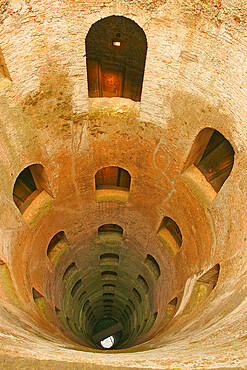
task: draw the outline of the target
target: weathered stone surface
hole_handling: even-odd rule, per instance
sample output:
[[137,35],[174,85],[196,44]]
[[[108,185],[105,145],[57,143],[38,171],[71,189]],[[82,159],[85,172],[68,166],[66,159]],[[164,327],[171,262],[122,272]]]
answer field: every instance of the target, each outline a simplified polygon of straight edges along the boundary
[[[3,368],[143,369],[148,368],[164,369],[245,368],[246,364],[246,257],[247,182],[246,177],[247,156],[246,101],[246,4],[242,1],[224,0],[118,1],[90,2],[55,0],[27,1],[0,1],[0,32],[1,50],[10,78],[4,77],[0,87],[0,220],[0,259],[5,267],[0,277],[0,363]],[[141,103],[121,98],[88,98],[85,38],[92,24],[100,19],[115,14],[130,18],[143,28],[148,44]],[[200,171],[193,165],[184,170],[191,148],[199,132],[206,127],[218,130],[231,144],[235,152],[232,172],[217,194]],[[109,306],[113,298],[116,313],[120,308],[124,325],[131,317],[123,348],[107,353],[94,346],[87,323],[100,315],[101,306]],[[46,172],[52,196],[42,191],[22,215],[13,200],[13,188],[20,171],[33,164],[41,164]],[[130,191],[112,189],[95,190],[95,175],[99,169],[113,166],[129,171],[131,178]],[[157,233],[164,217],[168,217],[175,221],[182,235],[182,244],[178,249],[173,235],[166,237],[168,248],[159,239]],[[46,253],[50,240],[61,231],[65,233],[69,246],[53,263]],[[213,288],[199,278],[218,263],[220,267],[217,285]],[[98,235],[98,228],[105,224],[122,226],[123,234],[116,237]],[[160,275],[155,281],[144,262],[148,255],[154,257],[159,266]],[[74,262],[75,267],[65,280],[65,271]],[[33,288],[41,295],[35,302]],[[169,247],[176,252],[169,254]]]

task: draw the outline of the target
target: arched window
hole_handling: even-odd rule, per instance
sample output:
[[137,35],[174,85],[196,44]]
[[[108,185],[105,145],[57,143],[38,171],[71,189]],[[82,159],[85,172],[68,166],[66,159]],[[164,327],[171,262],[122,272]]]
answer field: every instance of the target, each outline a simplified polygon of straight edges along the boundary
[[162,221],[159,229],[157,235],[172,258],[176,255],[180,248],[182,244],[182,235],[178,225],[177,225],[175,221],[168,217],[164,217]]
[[117,239],[121,240],[122,238],[123,232],[123,228],[115,224],[104,224],[98,228],[98,236],[102,239]]
[[39,164],[35,164],[25,168],[21,173],[20,173],[15,182],[13,192],[13,198],[15,203],[23,216],[32,227],[37,221],[50,207],[52,203],[53,199],[50,190],[47,177],[45,172],[43,166]]
[[228,140],[219,132],[211,128],[205,128],[198,134],[185,164],[182,177],[189,182],[192,187],[195,187],[195,192],[198,193],[198,187],[201,187],[201,191],[204,192],[204,199],[207,194],[211,201],[217,194],[230,174],[231,173],[234,161],[234,149]]
[[193,310],[197,307],[203,303],[210,294],[215,287],[218,281],[220,269],[220,266],[218,263],[204,274],[195,282],[194,287],[189,300],[183,313],[186,314]]
[[32,293],[34,302],[36,305],[38,309],[40,314],[48,321],[52,323],[53,321],[51,317],[51,314],[50,309],[43,295],[34,288],[32,288]]
[[149,254],[147,254],[147,256],[144,262],[145,267],[146,266],[150,273],[152,277],[155,281],[157,281],[159,277],[161,272],[160,273],[160,268],[158,263],[157,262],[154,257]]
[[174,297],[167,305],[166,310],[163,318],[159,326],[161,330],[171,321],[175,314],[177,310],[177,297]]
[[62,231],[58,233],[51,239],[47,248],[47,255],[50,260],[54,265],[55,267],[58,263],[59,259],[64,252],[69,248],[69,245],[66,237],[64,232]]
[[101,169],[97,172],[95,176],[96,198],[97,201],[104,201],[123,202],[127,202],[130,187],[131,179],[130,174],[122,168],[112,166]]
[[86,45],[87,67],[89,97],[120,97],[129,98],[135,101],[141,101],[141,95],[147,47],[147,43],[144,31],[132,20],[122,16],[111,16],[101,19],[92,25],[86,37]]

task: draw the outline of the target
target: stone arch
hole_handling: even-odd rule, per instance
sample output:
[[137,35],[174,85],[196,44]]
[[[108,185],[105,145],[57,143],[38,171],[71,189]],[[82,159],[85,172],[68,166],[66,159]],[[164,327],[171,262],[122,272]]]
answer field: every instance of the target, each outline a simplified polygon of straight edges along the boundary
[[89,97],[122,97],[131,99],[135,101],[141,101],[141,96],[142,86],[147,48],[147,42],[145,34],[141,27],[131,19],[121,16],[114,15],[101,19],[92,25],[87,35],[86,40],[87,69]]

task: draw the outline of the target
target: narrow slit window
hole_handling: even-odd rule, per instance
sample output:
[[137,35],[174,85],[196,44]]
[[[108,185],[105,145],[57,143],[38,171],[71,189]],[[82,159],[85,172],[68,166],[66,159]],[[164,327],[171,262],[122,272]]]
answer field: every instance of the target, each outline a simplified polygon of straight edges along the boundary
[[142,88],[147,48],[147,43],[144,31],[132,20],[122,16],[111,16],[101,19],[92,25],[87,35],[86,40],[87,73],[88,81],[88,93],[90,98],[101,97],[122,97],[131,99],[135,101],[140,101]]
[[164,217],[164,218],[161,223],[160,227],[157,234],[159,238],[170,255],[172,257],[174,257],[177,253],[181,247],[182,243],[182,235],[179,227],[176,223],[175,221],[168,217]]

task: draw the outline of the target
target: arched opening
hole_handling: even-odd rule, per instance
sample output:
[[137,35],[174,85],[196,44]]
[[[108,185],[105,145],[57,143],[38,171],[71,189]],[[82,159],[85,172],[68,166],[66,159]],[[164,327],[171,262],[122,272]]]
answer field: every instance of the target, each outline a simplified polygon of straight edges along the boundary
[[123,228],[118,225],[114,224],[107,224],[100,226],[98,229],[98,234],[99,238],[104,239],[122,239],[123,232]]
[[175,314],[177,310],[177,297],[176,297],[172,299],[167,305],[164,317],[159,326],[161,331],[170,321],[171,321]]
[[88,92],[90,98],[99,97],[122,97],[131,99],[135,101],[141,101],[141,96],[142,86],[147,48],[147,43],[145,34],[141,27],[132,20],[122,16],[111,16],[101,19],[92,25],[87,35],[86,40],[87,71],[88,81]]
[[195,283],[189,300],[183,313],[186,314],[193,310],[202,304],[214,289],[218,281],[220,269],[220,266],[218,263],[199,278],[198,279]]
[[47,248],[47,255],[50,261],[56,266],[61,256],[69,247],[69,245],[66,237],[64,232],[62,231],[60,231],[60,232],[53,236],[53,238],[51,239]]
[[176,222],[172,219],[168,217],[164,217],[162,221],[159,229],[157,235],[172,258],[176,255],[180,248],[182,244],[182,235],[179,227]]
[[131,178],[130,174],[122,168],[113,166],[109,166],[111,167],[106,167],[101,169],[96,173],[95,178],[96,196],[96,200],[100,202],[103,201],[109,201],[122,203],[127,202],[127,200],[130,188]]
[[93,329],[93,341],[96,345],[102,349],[110,349],[112,348],[118,343],[122,336],[123,330],[123,326],[120,321],[119,321],[114,317],[107,315],[97,322]]
[[159,265],[155,259],[154,257],[149,254],[147,254],[147,256],[144,262],[144,264],[147,268],[148,269],[150,274],[155,281],[157,281],[160,275],[161,274]]
[[229,176],[232,170],[234,162],[234,155],[235,153],[233,148],[229,141],[218,131],[211,128],[205,128],[198,134],[192,147],[185,165],[184,168],[182,177],[186,180],[186,179],[198,195],[198,189],[201,194],[201,198],[209,197],[208,203],[213,200]]
[[42,317],[46,320],[50,322],[52,322],[51,314],[50,309],[43,295],[38,291],[34,288],[32,288],[32,293],[34,302]]
[[53,200],[49,185],[47,176],[44,169],[42,165],[38,164],[34,164],[25,168],[19,175],[16,180],[14,185],[13,192],[13,198],[16,205],[22,214],[24,218],[28,223],[30,228],[36,225],[38,221],[50,208],[52,204]]

